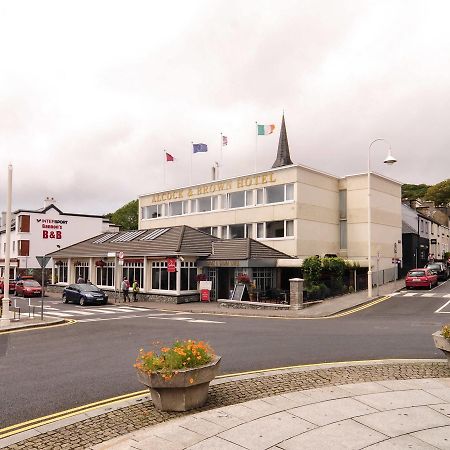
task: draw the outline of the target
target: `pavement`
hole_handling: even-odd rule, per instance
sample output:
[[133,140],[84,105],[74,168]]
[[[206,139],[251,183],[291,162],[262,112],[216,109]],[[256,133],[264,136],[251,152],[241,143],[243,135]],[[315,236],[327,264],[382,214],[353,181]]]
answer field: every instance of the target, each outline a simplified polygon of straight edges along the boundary
[[135,398],[119,399],[100,405],[88,405],[60,415],[53,420],[49,415],[43,420],[30,421],[16,430],[12,427],[0,431],[0,447],[10,450],[43,449],[89,449],[93,450],[158,449],[287,449],[312,448],[391,449],[395,448],[450,449],[450,367],[445,360],[385,360],[360,362],[314,364],[283,369],[217,377],[211,384],[206,405],[198,410],[187,412],[162,412],[155,409],[147,390],[136,393]]
[[392,380],[349,384],[287,393],[203,412],[144,429],[92,447],[93,450],[117,450],[136,449],[169,450],[202,450],[221,449],[225,450],[262,449],[375,449],[411,448],[418,449],[450,449],[450,378],[437,379],[427,378],[416,380]]

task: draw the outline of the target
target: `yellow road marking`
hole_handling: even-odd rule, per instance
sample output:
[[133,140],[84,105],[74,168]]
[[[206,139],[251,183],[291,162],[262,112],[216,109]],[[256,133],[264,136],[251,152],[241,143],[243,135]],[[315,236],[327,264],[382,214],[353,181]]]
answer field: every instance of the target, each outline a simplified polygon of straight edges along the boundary
[[81,406],[38,418],[0,429],[0,439],[34,428],[79,414],[87,412],[102,406],[106,406],[125,400],[131,399],[145,395],[149,393],[148,389],[146,390],[138,391],[107,399]]
[[75,324],[77,321],[73,319],[65,319],[65,322],[56,324],[40,325],[32,326],[24,328],[14,330],[0,331],[0,335],[3,334],[11,334],[21,332],[40,330],[45,330],[45,329],[58,327]]
[[[0,439],[4,438],[35,428],[60,420],[64,419],[102,407],[108,406],[125,400],[129,400],[141,397],[149,394],[149,389],[137,391],[88,404],[38,418],[0,429]],[[395,362],[406,361],[406,359],[385,358],[387,359],[365,360],[358,360],[320,363],[314,363],[281,367],[266,369],[262,369],[221,375],[216,377],[218,379],[230,378],[245,375],[264,373],[283,370],[295,369],[313,367],[339,365],[373,363],[377,363],[385,361],[390,361]]]

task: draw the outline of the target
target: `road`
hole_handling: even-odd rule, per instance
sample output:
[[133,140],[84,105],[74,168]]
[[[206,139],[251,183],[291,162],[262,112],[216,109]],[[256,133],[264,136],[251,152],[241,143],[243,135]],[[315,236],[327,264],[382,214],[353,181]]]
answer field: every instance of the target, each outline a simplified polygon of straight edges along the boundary
[[96,401],[144,389],[137,381],[133,366],[139,348],[149,348],[157,341],[167,344],[177,338],[203,339],[209,342],[223,358],[222,372],[229,373],[312,363],[391,358],[443,358],[442,354],[434,348],[431,334],[450,319],[450,281],[430,291],[404,291],[374,306],[344,317],[332,319],[298,320],[218,316],[168,312],[163,310],[147,310],[118,306],[90,306],[66,305],[50,299],[45,299],[46,313],[58,317],[73,318],[78,321],[73,325],[0,335],[0,428]]

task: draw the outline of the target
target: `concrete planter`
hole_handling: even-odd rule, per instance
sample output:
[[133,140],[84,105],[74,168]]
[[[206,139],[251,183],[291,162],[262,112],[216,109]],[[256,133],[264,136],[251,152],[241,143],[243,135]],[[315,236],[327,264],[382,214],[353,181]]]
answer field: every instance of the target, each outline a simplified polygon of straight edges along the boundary
[[441,331],[438,331],[432,334],[433,338],[436,348],[437,348],[443,351],[448,360],[449,366],[450,364],[450,340],[445,338],[441,335]]
[[218,372],[221,360],[221,356],[216,356],[209,364],[195,368],[181,369],[169,380],[165,380],[160,373],[147,373],[137,369],[138,380],[145,385],[149,387],[152,400],[156,408],[162,411],[185,411],[203,406],[207,399],[210,381],[214,379]]

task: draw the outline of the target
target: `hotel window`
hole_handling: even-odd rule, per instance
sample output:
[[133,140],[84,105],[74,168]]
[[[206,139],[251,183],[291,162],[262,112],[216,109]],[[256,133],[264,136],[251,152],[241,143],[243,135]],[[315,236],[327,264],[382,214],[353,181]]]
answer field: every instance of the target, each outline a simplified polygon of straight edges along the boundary
[[167,272],[167,261],[157,261],[152,263],[152,289],[157,290],[176,290],[176,272]]
[[238,238],[244,238],[245,236],[245,225],[243,224],[236,224],[234,225],[230,225],[229,228],[229,239]]
[[142,218],[145,219],[149,219],[156,218],[162,216],[163,216],[163,204],[159,204],[157,205],[153,205],[144,207],[143,210]]
[[268,204],[282,202],[285,200],[285,186],[283,185],[278,185],[276,186],[267,187],[266,190],[266,203]]
[[[30,245],[30,241],[28,240],[19,240],[18,243],[18,256],[29,256]],[[6,249],[6,242],[4,245],[4,252]]]
[[248,238],[253,238],[253,224],[246,224],[245,227],[245,233],[246,231],[245,237]]
[[75,281],[76,281],[80,278],[81,278],[86,282],[89,278],[89,262],[78,262],[75,266]]
[[56,266],[56,270],[57,282],[63,283],[67,283],[68,281],[68,266],[67,261],[60,261],[58,265]]
[[283,221],[275,221],[257,224],[257,238],[268,238],[266,239],[279,238],[290,237],[294,236],[294,224],[293,220],[285,220]]
[[105,263],[107,264],[103,266],[97,266],[96,271],[96,284],[102,286],[114,287],[115,283],[115,265],[113,261]]
[[181,281],[181,291],[192,290],[197,290],[197,284],[196,280],[197,270],[195,262],[181,262],[181,271],[180,275]]
[[211,197],[212,205],[212,210],[218,210],[219,208],[219,196],[213,196]]
[[127,261],[125,259],[123,267],[123,277],[127,277],[131,285],[135,279],[138,283],[139,287],[143,288],[144,278],[144,264],[143,260],[134,260],[136,261],[131,260]]
[[245,191],[238,191],[240,192],[236,192],[230,193],[228,195],[228,206],[231,210],[231,208],[235,208],[244,207],[245,205]]
[[260,205],[264,204],[264,190],[261,188],[256,190],[256,205]]
[[229,237],[228,225],[227,227],[226,225],[221,227],[221,238],[223,239],[227,239],[229,238],[228,235]]
[[204,212],[211,211],[212,209],[212,201],[210,196],[206,197],[198,198],[197,201],[197,212]]
[[249,191],[245,191],[245,200],[246,206],[252,206],[254,205],[253,198],[253,191],[251,190],[247,190]]
[[216,226],[212,226],[214,227],[204,227],[198,228],[198,230],[204,232],[213,236],[218,237],[219,233],[218,227]]
[[285,196],[285,200],[288,201],[294,200],[294,184],[290,183],[292,184],[286,184],[285,187],[285,192],[286,192]]
[[187,202],[185,201],[176,201],[178,202],[173,202],[169,203],[169,216],[176,216],[180,215],[187,214]]

